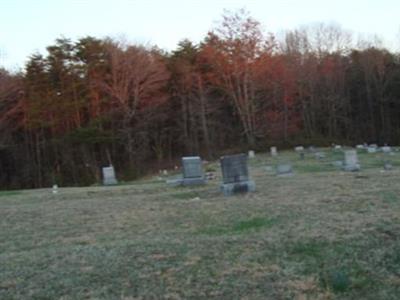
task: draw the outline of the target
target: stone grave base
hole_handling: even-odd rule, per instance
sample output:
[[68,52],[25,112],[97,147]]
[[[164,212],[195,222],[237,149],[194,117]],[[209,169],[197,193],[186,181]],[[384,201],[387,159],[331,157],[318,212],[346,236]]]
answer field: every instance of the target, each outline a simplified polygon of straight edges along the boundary
[[206,183],[206,179],[203,177],[199,177],[197,178],[183,178],[181,184],[184,186],[201,185],[207,184]]
[[201,177],[197,178],[181,178],[169,180],[167,180],[167,184],[171,186],[189,186],[200,185],[204,185],[206,184],[206,180],[204,177]]
[[360,169],[361,169],[359,164],[355,164],[353,165],[344,165],[343,167],[343,171],[352,172],[360,171]]
[[254,181],[248,180],[250,181],[246,181],[234,183],[229,183],[223,184],[221,185],[221,189],[225,197],[226,196],[230,196],[237,193],[241,193],[254,192],[255,190],[255,185]]
[[116,179],[108,178],[103,180],[103,185],[117,185],[118,183]]

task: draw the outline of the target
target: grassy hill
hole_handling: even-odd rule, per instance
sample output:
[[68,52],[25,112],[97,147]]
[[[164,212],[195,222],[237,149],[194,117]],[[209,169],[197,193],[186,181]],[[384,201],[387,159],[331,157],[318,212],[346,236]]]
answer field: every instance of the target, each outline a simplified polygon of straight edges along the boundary
[[[0,192],[0,299],[399,299],[400,292],[400,152],[393,155],[359,153],[362,172],[346,173],[334,167],[332,161],[342,158],[342,153],[324,149],[327,157],[318,161],[309,153],[303,161],[293,152],[284,152],[272,159],[267,153],[250,160],[250,171],[258,192],[226,198],[218,191],[221,180],[218,163],[210,163],[205,168],[216,170],[218,178],[202,187],[168,187],[163,180],[153,178],[111,187],[63,188],[54,196],[49,189]],[[295,175],[287,177],[277,177],[273,170],[277,162],[293,163]],[[383,172],[383,161],[389,157],[395,169]]]

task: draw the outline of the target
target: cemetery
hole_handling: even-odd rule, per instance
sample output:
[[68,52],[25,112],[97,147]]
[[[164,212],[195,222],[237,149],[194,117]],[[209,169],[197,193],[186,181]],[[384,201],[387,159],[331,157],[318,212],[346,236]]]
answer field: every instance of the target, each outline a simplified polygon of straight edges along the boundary
[[[397,148],[363,147],[351,148],[337,145],[330,148],[307,147],[299,146],[292,150],[268,148],[263,152],[226,155],[214,161],[207,162],[198,157],[183,157],[179,169],[160,171],[164,176],[152,175],[130,182],[117,181],[118,171],[111,167],[103,168],[103,185],[75,188],[56,186],[42,189],[6,191],[0,193],[0,299],[202,299],[397,299],[400,290],[400,153]],[[208,175],[211,180],[205,180],[205,170],[215,170]],[[167,184],[167,180],[179,180],[179,185]]]

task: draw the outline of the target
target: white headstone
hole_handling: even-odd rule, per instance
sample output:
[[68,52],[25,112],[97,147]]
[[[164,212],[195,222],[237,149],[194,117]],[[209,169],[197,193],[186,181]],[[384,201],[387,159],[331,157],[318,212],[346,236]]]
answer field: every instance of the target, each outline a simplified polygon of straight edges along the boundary
[[53,194],[57,194],[58,192],[58,185],[56,184],[54,184],[52,188],[52,192]]
[[117,184],[117,181],[115,175],[114,167],[112,165],[108,167],[104,167],[102,168],[103,176],[103,184],[106,185],[112,185]]
[[356,150],[348,150],[344,152],[345,157],[344,166],[344,170],[347,171],[358,171],[360,170],[360,166],[358,160],[358,158]]
[[361,150],[365,149],[364,145],[360,144],[357,144],[359,145],[356,145],[356,149]]
[[367,148],[367,152],[370,153],[376,153],[377,152],[377,148],[375,147],[368,146]]
[[381,147],[382,152],[385,153],[390,153],[391,151],[391,147],[389,146],[385,146]]
[[248,152],[248,156],[250,159],[255,158],[255,151],[251,150],[249,151]]
[[278,152],[277,154],[277,147],[274,146],[270,148],[271,157],[272,156],[277,156]]
[[303,152],[304,151],[304,147],[302,146],[297,146],[293,149],[297,152]]

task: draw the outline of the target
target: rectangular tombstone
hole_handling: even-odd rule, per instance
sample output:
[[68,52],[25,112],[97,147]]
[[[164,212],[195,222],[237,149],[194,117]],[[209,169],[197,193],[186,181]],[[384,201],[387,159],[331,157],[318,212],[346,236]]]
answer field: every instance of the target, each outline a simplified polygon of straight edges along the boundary
[[279,164],[276,169],[276,173],[278,176],[291,175],[293,174],[292,164]]
[[221,188],[225,196],[229,196],[241,192],[251,192],[255,190],[255,186],[254,182],[249,179],[248,164],[247,166],[248,159],[247,155],[243,154],[233,155],[225,156],[221,157],[220,161],[223,178],[223,183]]
[[117,184],[117,181],[115,175],[115,171],[113,166],[108,166],[110,167],[104,167],[102,168],[103,178],[103,184],[106,185],[113,185]]
[[278,155],[277,151],[277,147],[274,146],[270,148],[271,157],[272,156],[277,156]]
[[190,178],[201,177],[203,176],[202,163],[201,158],[197,156],[193,156],[191,157],[183,157],[182,159],[183,173],[184,178]]
[[185,185],[199,185],[204,184],[206,183],[202,166],[202,162],[200,157],[196,156],[191,156],[193,157],[182,157],[183,175],[182,184]]
[[346,171],[358,171],[360,170],[360,166],[358,160],[357,151],[355,150],[348,150],[344,152],[345,157],[343,170],[344,169]]
[[248,157],[251,158],[255,158],[255,151],[251,150],[248,152]]

